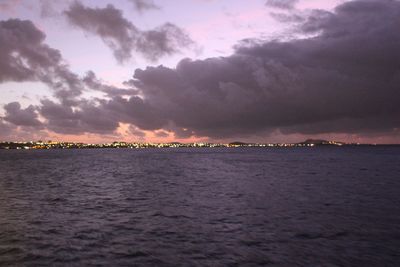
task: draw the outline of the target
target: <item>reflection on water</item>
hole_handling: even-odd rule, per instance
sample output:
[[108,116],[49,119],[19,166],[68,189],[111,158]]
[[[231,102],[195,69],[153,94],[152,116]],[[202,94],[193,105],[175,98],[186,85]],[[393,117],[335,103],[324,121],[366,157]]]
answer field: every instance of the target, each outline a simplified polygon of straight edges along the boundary
[[80,265],[237,266],[260,266],[264,265],[283,266],[396,266],[400,265],[400,148],[392,147],[348,148],[249,149],[74,150],[26,151],[0,151],[0,265]]

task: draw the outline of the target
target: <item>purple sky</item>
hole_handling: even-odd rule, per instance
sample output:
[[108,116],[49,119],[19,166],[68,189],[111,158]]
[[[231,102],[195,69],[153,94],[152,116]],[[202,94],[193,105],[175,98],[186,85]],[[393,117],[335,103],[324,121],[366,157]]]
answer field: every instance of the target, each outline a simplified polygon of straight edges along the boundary
[[0,140],[22,140],[45,139],[93,142],[102,142],[115,140],[136,141],[226,141],[237,140],[263,142],[300,141],[306,138],[322,138],[353,142],[400,143],[400,55],[398,51],[400,44],[400,2],[389,0],[360,0],[354,1],[332,0],[254,0],[250,1],[210,0],[123,0],[119,1],[91,0],[72,1],[58,0],[0,0]]

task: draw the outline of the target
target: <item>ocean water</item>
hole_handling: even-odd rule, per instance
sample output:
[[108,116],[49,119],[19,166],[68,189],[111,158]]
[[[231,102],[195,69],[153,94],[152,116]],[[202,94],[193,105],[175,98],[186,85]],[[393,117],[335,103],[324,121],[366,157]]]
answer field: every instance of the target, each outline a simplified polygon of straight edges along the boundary
[[318,147],[314,148],[270,149],[148,149],[16,151],[0,151],[0,266],[13,266],[400,266],[400,147]]

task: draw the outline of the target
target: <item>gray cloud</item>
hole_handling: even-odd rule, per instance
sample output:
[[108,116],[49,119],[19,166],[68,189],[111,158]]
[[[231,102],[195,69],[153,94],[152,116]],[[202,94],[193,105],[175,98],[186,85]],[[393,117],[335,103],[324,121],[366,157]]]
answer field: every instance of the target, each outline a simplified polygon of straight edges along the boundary
[[130,2],[134,5],[135,9],[141,12],[148,10],[159,9],[161,8],[155,4],[154,1],[150,0],[127,0]]
[[282,9],[293,9],[296,4],[297,4],[298,0],[267,0],[266,5],[272,7]]
[[138,94],[138,90],[132,86],[128,81],[123,84],[127,87],[125,88],[121,88],[114,86],[104,84],[103,82],[98,79],[93,71],[89,71],[83,79],[83,83],[89,88],[96,91],[100,91],[106,94],[110,97],[129,95],[131,96],[134,95]]
[[106,110],[121,122],[133,124],[143,130],[150,130],[159,129],[163,127],[165,123],[165,117],[168,114],[161,114],[162,111],[154,109],[148,102],[137,96],[133,96],[128,99],[120,97],[116,97],[109,101],[102,101],[102,108]]
[[25,141],[32,140],[43,140],[47,138],[48,136],[47,132],[43,131],[42,128],[35,126],[18,126],[14,124],[6,122],[1,118],[0,119],[0,141],[18,141],[27,140]]
[[61,104],[48,100],[42,100],[41,103],[42,104],[39,110],[40,114],[46,119],[46,128],[57,133],[66,134],[72,134],[93,133],[104,134],[113,133],[119,126],[118,120],[110,113],[93,102],[82,101],[74,108],[65,104]]
[[11,19],[4,21],[0,21],[0,82],[13,81],[42,81],[55,91],[55,95],[63,101],[71,101],[81,94],[82,89],[79,78],[73,73],[69,69],[65,63],[59,51],[50,47],[44,43],[46,37],[44,33],[35,27],[32,21],[15,19]]
[[25,109],[21,109],[21,105],[17,102],[13,102],[4,106],[6,113],[5,117],[3,118],[4,120],[13,124],[17,126],[42,127],[42,123],[38,120],[38,115],[36,112],[35,107],[31,105],[29,106]]
[[65,13],[70,23],[86,32],[98,35],[112,50],[116,59],[121,63],[128,60],[132,57],[132,52],[139,53],[148,59],[154,61],[165,55],[170,55],[178,52],[183,48],[191,46],[193,42],[187,34],[180,28],[170,23],[167,23],[149,31],[143,31],[139,29],[129,21],[123,17],[122,11],[110,4],[103,8],[93,8],[84,6],[79,2],[74,2]]
[[171,55],[180,52],[181,49],[192,46],[194,43],[186,32],[185,32],[180,28],[173,24],[169,23],[166,23],[152,30],[144,31],[141,32],[136,41],[136,50],[143,54],[146,58],[152,61],[156,61],[163,56],[167,55]]
[[[106,111],[98,107],[95,100],[91,102],[80,99],[82,91],[88,89],[103,92],[112,97],[123,95],[134,95],[137,91],[127,84],[126,88],[119,88],[102,83],[93,72],[89,72],[83,79],[69,70],[62,57],[60,52],[45,44],[45,34],[35,27],[32,22],[15,19],[0,22],[0,82],[15,81],[19,82],[26,81],[40,81],[49,86],[60,103],[56,103],[48,100],[43,100],[40,107],[30,106],[23,110],[18,102],[10,103],[4,106],[6,113],[2,121],[2,130],[10,129],[10,123],[28,131],[45,127],[59,133],[77,133],[90,132],[94,133],[113,132],[118,126],[118,119],[110,117]],[[38,111],[44,120],[43,122],[39,120]],[[17,133],[14,128],[13,133]]]
[[0,21],[0,33],[1,41],[0,46],[1,50],[0,65],[0,81],[21,81],[39,79],[46,74],[44,73],[53,66],[59,64],[61,57],[59,51],[52,49],[43,43],[45,36],[42,32],[35,27],[31,21],[24,21],[17,19],[11,19],[6,21]]
[[[279,22],[284,23],[293,23],[305,27],[305,23],[309,24],[313,21],[321,21],[324,19],[333,15],[331,12],[325,10],[319,9],[313,9],[311,10],[294,10],[290,12],[271,12],[270,14],[273,18]],[[297,33],[304,34],[306,29],[302,29],[299,31],[300,30],[296,28],[293,30]],[[312,32],[311,28],[308,32]]]
[[[133,95],[138,92],[127,84],[126,88],[119,88],[102,83],[93,72],[89,72],[83,79],[69,70],[62,57],[60,52],[50,47],[44,43],[46,35],[34,26],[33,22],[16,19],[11,19],[6,21],[0,21],[0,82],[15,81],[19,82],[26,81],[40,81],[49,86],[60,103],[53,102],[49,100],[42,100],[40,107],[29,106],[23,110],[18,102],[9,103],[3,107],[6,113],[1,120],[1,126],[2,136],[15,136],[24,137],[23,132],[31,134],[45,128],[58,133],[68,133],[77,134],[86,132],[93,133],[113,133],[119,124],[117,118],[110,116],[109,112],[99,107],[95,100],[91,102],[80,99],[82,92],[85,88],[106,93],[110,98],[122,95]],[[44,120],[39,120],[38,111]]]
[[128,121],[143,129],[152,130],[163,128],[173,125],[178,136],[182,133],[217,138],[239,136],[278,130],[288,133],[300,133],[315,134],[329,132],[344,133],[391,132],[400,126],[400,89],[400,56],[398,49],[400,42],[400,34],[396,27],[400,22],[400,3],[395,1],[353,1],[338,6],[334,13],[315,16],[305,21],[299,29],[305,33],[320,33],[316,37],[282,42],[255,42],[245,46],[238,46],[233,56],[193,61],[186,59],[181,61],[175,69],[163,67],[149,67],[144,70],[136,70],[133,82],[141,91],[142,99],[136,96],[129,99],[116,98],[105,104],[105,108],[115,111],[124,121]]

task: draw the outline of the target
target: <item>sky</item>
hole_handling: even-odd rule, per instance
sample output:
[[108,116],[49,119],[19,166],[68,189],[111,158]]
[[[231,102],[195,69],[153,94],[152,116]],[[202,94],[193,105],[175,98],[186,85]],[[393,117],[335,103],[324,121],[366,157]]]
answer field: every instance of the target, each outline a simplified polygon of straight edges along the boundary
[[0,141],[52,140],[95,143],[115,141],[142,142],[225,142],[234,141],[257,142],[299,142],[311,137],[348,142],[371,143],[400,143],[400,0],[203,0],[69,0],[0,0]]

